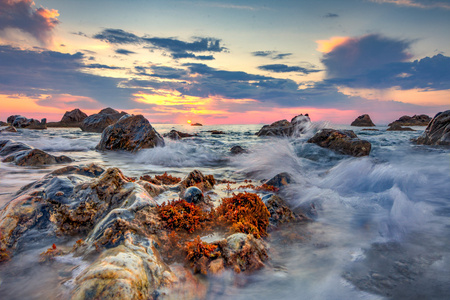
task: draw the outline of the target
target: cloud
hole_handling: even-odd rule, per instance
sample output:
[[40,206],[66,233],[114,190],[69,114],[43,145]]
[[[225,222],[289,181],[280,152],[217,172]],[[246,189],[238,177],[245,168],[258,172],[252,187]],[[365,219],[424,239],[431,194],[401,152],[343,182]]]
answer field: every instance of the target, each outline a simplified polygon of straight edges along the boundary
[[251,53],[251,54],[256,57],[267,57],[275,60],[279,59],[283,59],[288,56],[290,56],[293,54],[291,53],[279,53],[276,51],[255,51]]
[[268,65],[264,65],[257,67],[262,70],[275,72],[280,73],[293,72],[297,72],[305,74],[315,73],[316,72],[320,72],[321,70],[302,68],[304,67],[294,66],[290,66],[283,64],[272,64]]
[[322,17],[327,18],[335,18],[339,17],[339,15],[335,13],[328,13]]
[[196,55],[192,53],[184,52],[175,52],[177,53],[172,53],[172,58],[176,59],[185,58],[193,58],[199,60],[213,60],[215,59],[214,56],[210,55]]
[[450,9],[450,5],[448,1],[436,0],[369,0],[372,2],[383,4],[385,3],[398,5],[399,6],[413,7],[425,9],[441,8],[442,9]]
[[329,52],[324,54],[321,60],[326,68],[328,78],[346,78],[351,77],[368,72],[368,71],[377,69],[384,65],[396,62],[403,62],[413,57],[408,51],[412,41],[394,39],[382,36],[378,34],[371,34],[355,38],[348,38],[342,39],[331,48]]
[[115,53],[123,55],[127,55],[134,54],[137,52],[129,51],[131,50],[121,49],[117,49],[116,48]]
[[[137,72],[137,74],[142,75],[164,79],[188,79],[188,73],[187,71],[183,69],[179,69],[165,66],[158,66],[154,65],[149,67],[148,68],[140,66],[136,66],[135,69]],[[148,73],[147,71],[148,70],[152,73]]]
[[120,67],[110,66],[102,64],[91,64],[84,66],[85,68],[96,69],[111,69],[109,70],[123,69]]
[[138,44],[142,43],[142,39],[134,34],[129,32],[127,32],[121,29],[115,29],[107,28],[102,31],[102,32],[97,34],[92,37],[112,44]]
[[54,28],[59,22],[57,18],[59,15],[58,11],[54,9],[38,8],[36,9],[33,0],[0,0],[0,35],[5,34],[5,29],[14,28],[22,30],[22,31],[30,34],[40,42],[45,45],[50,44],[52,40],[52,32]]

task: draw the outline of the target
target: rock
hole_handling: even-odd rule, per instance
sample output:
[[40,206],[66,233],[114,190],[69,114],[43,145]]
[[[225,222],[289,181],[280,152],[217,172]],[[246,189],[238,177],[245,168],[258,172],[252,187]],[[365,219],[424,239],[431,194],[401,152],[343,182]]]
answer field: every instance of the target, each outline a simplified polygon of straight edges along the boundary
[[426,128],[424,132],[416,141],[417,144],[432,145],[450,145],[450,110],[448,110],[443,112],[439,112],[431,121]]
[[398,125],[401,126],[427,126],[431,120],[431,117],[428,116],[424,114],[420,115],[415,115],[412,117],[405,115],[401,117],[397,120],[389,124],[388,126]]
[[1,121],[0,122],[0,126],[8,126],[9,124],[5,122]]
[[366,127],[374,127],[375,125],[368,114],[363,114],[355,119],[351,124],[351,126]]
[[211,175],[203,175],[200,171],[196,170],[195,170],[191,172],[180,182],[179,186],[182,193],[186,188],[193,186],[197,186],[200,190],[204,191],[208,191],[212,189],[216,183],[214,177]]
[[265,184],[278,188],[281,188],[288,185],[293,182],[293,180],[289,173],[284,172],[279,174],[278,174],[271,179],[265,182]]
[[15,152],[21,151],[24,150],[30,150],[33,148],[21,142],[16,142],[12,140],[0,140],[0,156],[7,156]]
[[290,122],[286,120],[282,120],[275,122],[270,125],[265,125],[255,134],[258,136],[297,136],[302,133],[308,128],[311,123],[310,119],[308,114],[304,115],[301,114],[293,118]]
[[293,222],[297,222],[306,221],[310,219],[302,213],[294,213],[282,198],[276,195],[271,194],[263,197],[262,200],[266,206],[269,211],[270,215],[269,220],[269,230],[271,230],[275,227],[281,224]]
[[66,111],[62,118],[59,122],[53,122],[47,123],[48,128],[49,127],[80,127],[83,120],[87,118],[87,114],[86,114],[79,109],[78,108],[71,111]]
[[45,129],[47,128],[46,123],[46,119],[41,120],[43,121],[43,122],[33,119],[29,119],[23,116],[19,115],[15,115],[8,117],[8,123],[9,123],[14,127],[18,128],[35,129]]
[[185,190],[182,197],[181,198],[185,200],[185,201],[189,203],[198,204],[204,201],[204,197],[202,191],[198,188],[194,186],[191,186]]
[[103,131],[101,139],[99,143],[95,148],[99,150],[124,150],[134,152],[146,148],[153,148],[157,146],[164,146],[164,139],[159,134],[151,125],[148,120],[141,115],[125,115],[114,124],[109,126]]
[[385,130],[390,131],[415,131],[415,130],[409,127],[403,127],[397,124],[393,124],[395,125],[391,125],[388,129]]
[[369,155],[371,148],[370,142],[364,140],[360,140],[352,130],[343,130],[327,129],[323,129],[315,134],[312,138],[308,140],[308,143],[314,143],[324,148],[328,148],[343,154],[355,156],[357,157]]
[[16,152],[2,160],[4,162],[12,162],[19,166],[41,166],[45,165],[54,164],[69,163],[73,161],[72,159],[64,155],[60,156],[54,156],[46,152],[39,149],[31,149],[33,150],[28,150]]
[[80,127],[82,131],[90,132],[94,132],[101,133],[107,127],[115,123],[123,116],[127,114],[126,112],[119,112],[111,108],[102,109],[98,114],[94,114],[89,116],[82,121]]
[[4,133],[8,132],[13,133],[17,132],[17,129],[16,128],[12,126],[9,126],[5,128],[0,130],[0,132],[4,132]]
[[12,115],[7,118],[7,122],[8,124],[12,124],[14,121],[16,117],[20,117],[20,115]]
[[232,155],[245,154],[243,153],[248,153],[248,150],[238,145],[233,146],[230,150],[230,152]]
[[225,132],[220,130],[209,130],[211,131],[207,131],[209,132],[213,135],[225,134]]
[[188,133],[184,133],[173,129],[170,132],[163,135],[165,137],[167,137],[173,140],[178,140],[182,138],[189,137],[197,136]]
[[368,128],[364,128],[364,129],[361,130],[363,131],[379,131],[379,129]]
[[200,123],[192,123],[191,126],[204,126]]

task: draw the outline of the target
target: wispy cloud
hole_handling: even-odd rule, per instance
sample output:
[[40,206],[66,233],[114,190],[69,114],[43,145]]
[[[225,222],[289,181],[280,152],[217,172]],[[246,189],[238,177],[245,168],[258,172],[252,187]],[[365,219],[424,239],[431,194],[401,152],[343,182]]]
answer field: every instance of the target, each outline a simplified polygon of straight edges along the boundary
[[293,54],[291,53],[280,53],[277,51],[255,51],[251,53],[251,54],[256,57],[266,57],[274,60],[283,59],[286,57],[290,56]]
[[129,51],[131,50],[121,49],[117,49],[116,48],[115,53],[123,55],[127,55],[134,54],[137,52]]
[[369,0],[372,2],[383,4],[383,3],[394,4],[400,6],[413,7],[425,9],[439,8],[444,9],[450,9],[450,5],[448,1],[432,0]]
[[339,15],[335,13],[328,13],[323,16],[325,18],[335,18],[339,17]]
[[257,67],[262,70],[275,72],[279,73],[296,72],[301,73],[306,75],[311,73],[320,72],[321,70],[314,69],[310,69],[298,66],[289,66],[285,64],[271,64],[267,65],[264,65]]

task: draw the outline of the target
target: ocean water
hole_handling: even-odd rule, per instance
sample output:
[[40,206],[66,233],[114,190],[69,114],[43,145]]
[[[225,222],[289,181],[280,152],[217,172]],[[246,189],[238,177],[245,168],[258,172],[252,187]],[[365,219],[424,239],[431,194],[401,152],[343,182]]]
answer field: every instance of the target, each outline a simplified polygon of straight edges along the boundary
[[[413,145],[409,140],[420,135],[425,127],[414,127],[415,132],[387,132],[385,127],[375,127],[381,131],[364,131],[355,127],[322,123],[316,123],[299,138],[259,138],[254,135],[262,125],[229,125],[194,127],[183,125],[153,125],[161,135],[174,129],[199,135],[177,141],[166,139],[166,147],[143,150],[135,154],[123,152],[99,152],[95,150],[101,134],[83,132],[78,129],[50,129],[42,131],[23,130],[18,133],[2,134],[0,139],[12,139],[58,155],[64,154],[73,158],[76,164],[96,162],[106,167],[118,167],[128,176],[154,175],[166,172],[181,178],[195,169],[219,179],[239,181],[250,179],[256,181],[268,179],[281,172],[289,172],[296,182],[281,191],[283,197],[293,208],[310,210],[314,206],[314,221],[307,225],[272,232],[268,240],[271,258],[266,268],[251,275],[234,274],[230,272],[209,278],[208,299],[450,299],[450,148]],[[6,295],[6,299],[47,299],[65,297],[60,281],[61,272],[78,272],[84,263],[70,258],[63,258],[64,270],[32,264],[39,252],[24,252],[6,267],[0,265],[0,295]],[[355,158],[336,153],[305,142],[321,127],[352,129],[361,138],[372,142],[372,151],[369,157]],[[4,205],[20,187],[40,178],[58,166],[39,168],[26,168],[0,163],[0,206]],[[232,156],[228,150],[236,144],[251,151],[247,154]],[[298,239],[286,239],[286,230],[298,235]],[[224,130],[224,135],[212,135],[208,130]]]

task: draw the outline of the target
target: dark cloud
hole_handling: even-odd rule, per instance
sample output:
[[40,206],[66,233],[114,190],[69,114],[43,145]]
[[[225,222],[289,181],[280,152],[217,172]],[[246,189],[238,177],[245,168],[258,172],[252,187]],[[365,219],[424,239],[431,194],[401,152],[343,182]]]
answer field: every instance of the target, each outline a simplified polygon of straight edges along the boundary
[[328,13],[322,17],[327,18],[335,18],[339,17],[339,15],[335,13]]
[[192,53],[184,52],[175,52],[177,53],[172,53],[172,58],[176,59],[189,58],[193,58],[199,60],[213,60],[215,59],[214,56],[210,55],[197,55]]
[[123,55],[127,55],[134,54],[137,52],[129,51],[131,50],[121,49],[117,49],[116,48],[115,53]]
[[144,41],[153,45],[157,48],[166,50],[173,53],[182,53],[187,51],[192,52],[221,52],[226,49],[220,45],[220,40],[212,38],[196,38],[196,40],[192,42],[185,42],[177,39],[169,38],[159,38],[155,37],[153,38],[143,38]]
[[123,68],[112,66],[110,66],[102,64],[90,64],[83,67],[86,67],[84,68],[97,69],[110,69],[112,70],[121,69]]
[[290,66],[283,64],[272,64],[268,65],[264,65],[257,67],[262,70],[276,72],[278,73],[295,72],[301,73],[306,75],[312,73],[319,72],[322,70],[312,69],[308,69],[303,67],[297,66]]
[[329,52],[323,55],[322,62],[326,68],[328,78],[346,78],[356,76],[377,69],[381,66],[396,62],[402,62],[411,58],[411,54],[407,52],[410,47],[411,41],[403,40],[398,40],[381,36],[377,34],[371,34],[356,38],[350,38],[343,43],[337,46]]
[[59,22],[57,18],[59,15],[57,10],[42,8],[35,8],[35,3],[31,0],[17,0],[13,1],[9,0],[0,0],[0,35],[2,31],[9,28],[16,28],[21,30],[30,34],[39,41],[44,44],[49,44],[52,39],[52,31]]
[[150,67],[136,66],[135,69],[139,75],[143,75],[151,77],[159,78],[164,79],[187,79],[188,72],[187,71],[183,69],[179,69],[165,66],[152,66]]
[[251,53],[253,56],[260,57],[267,57],[275,60],[280,59],[284,59],[284,58],[292,55],[292,53],[279,53],[276,51],[255,51]]
[[107,28],[109,29],[104,29],[102,32],[97,34],[92,37],[96,39],[97,39],[113,44],[138,44],[142,43],[142,39],[134,34],[129,32],[127,32],[121,29],[115,29]]

